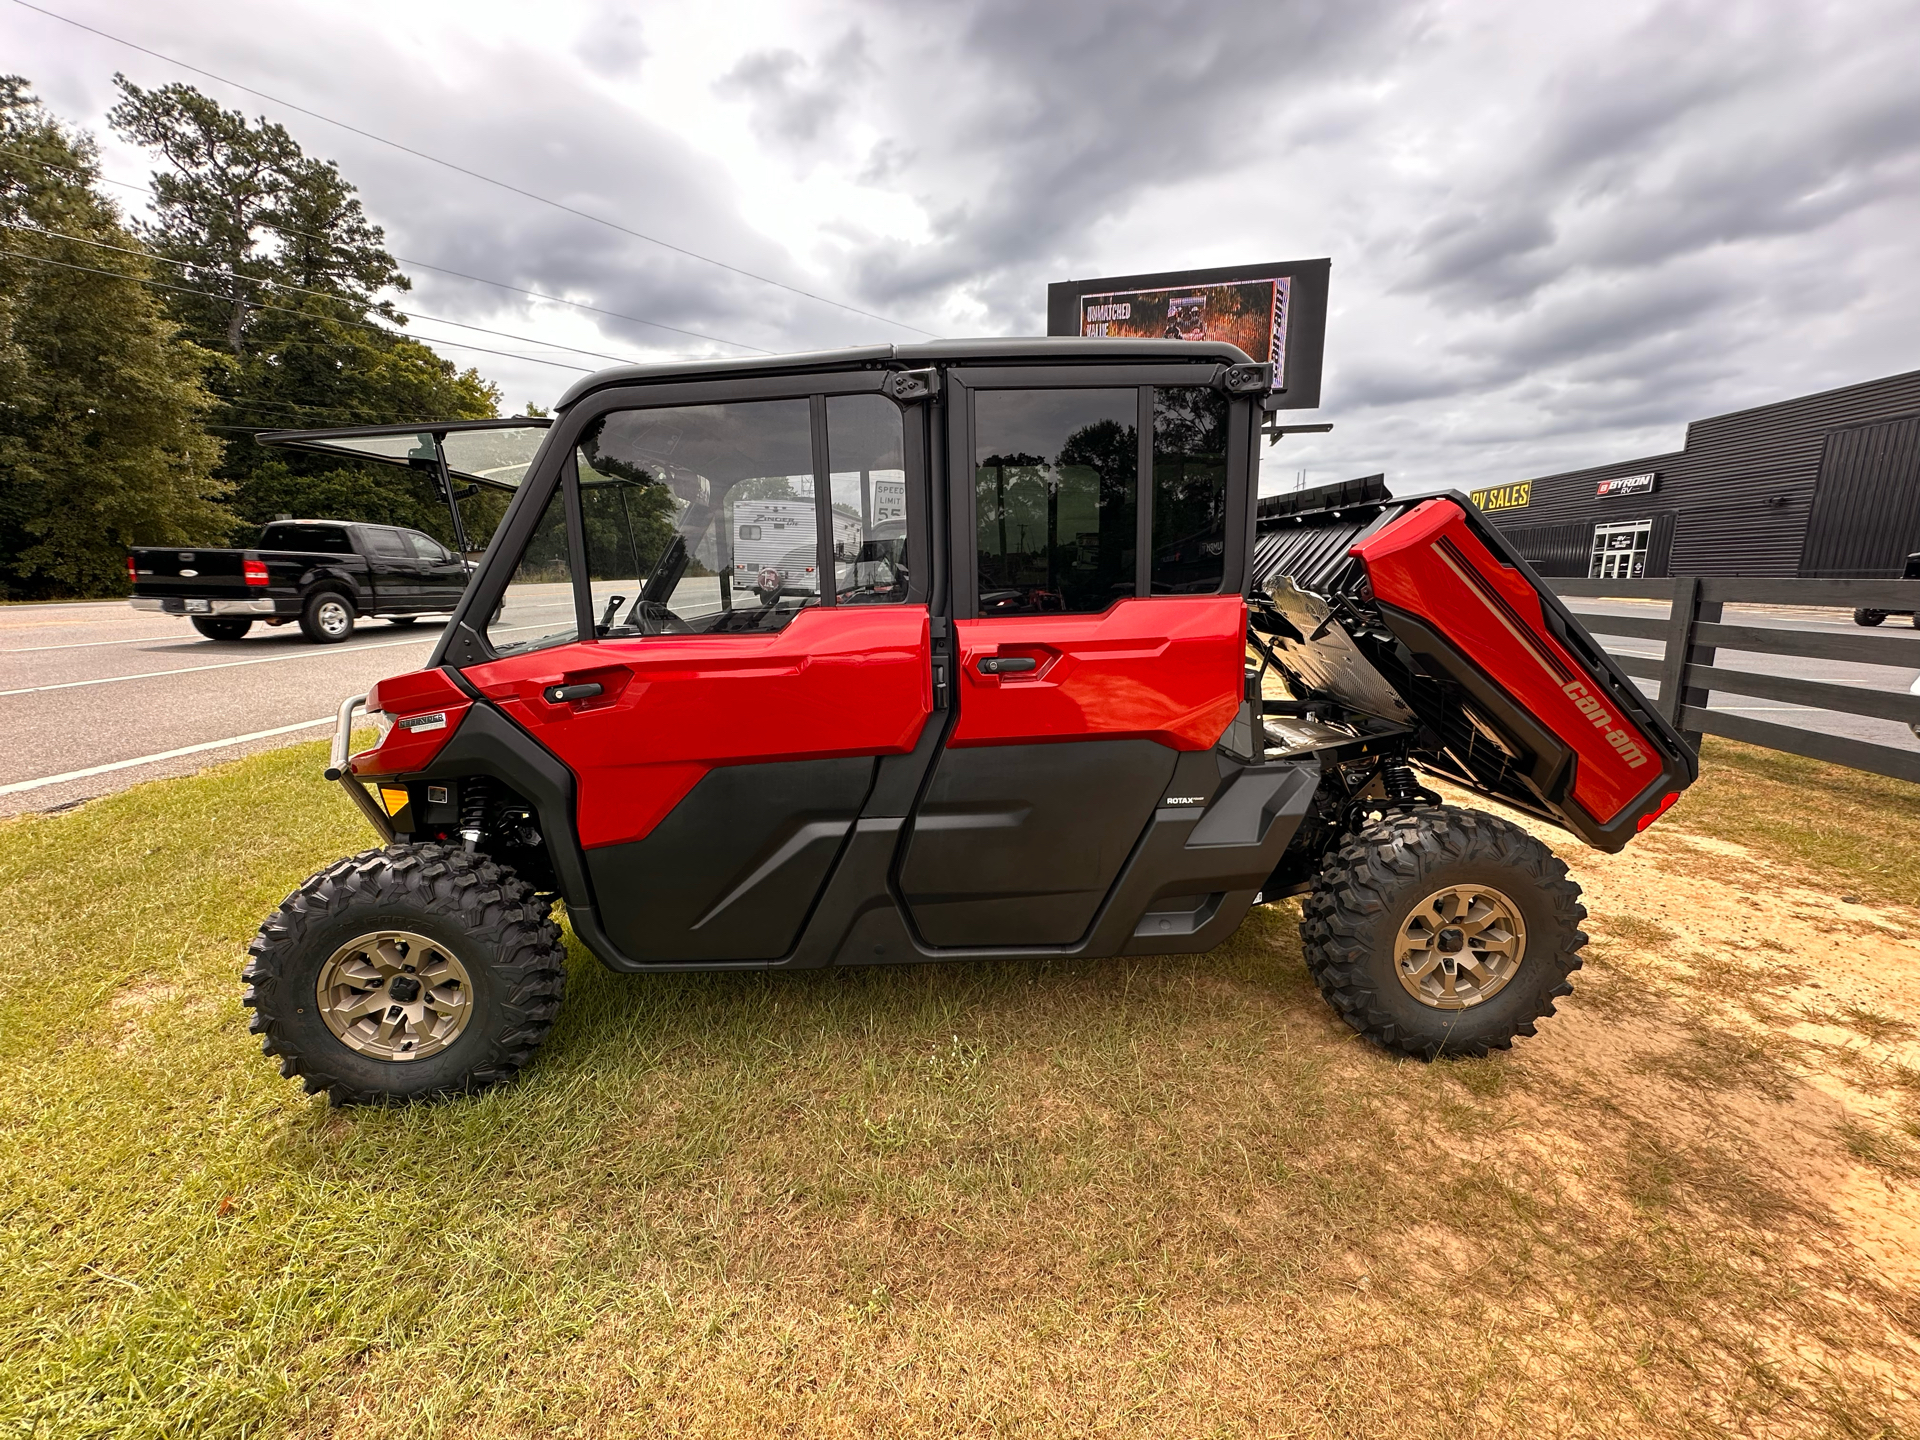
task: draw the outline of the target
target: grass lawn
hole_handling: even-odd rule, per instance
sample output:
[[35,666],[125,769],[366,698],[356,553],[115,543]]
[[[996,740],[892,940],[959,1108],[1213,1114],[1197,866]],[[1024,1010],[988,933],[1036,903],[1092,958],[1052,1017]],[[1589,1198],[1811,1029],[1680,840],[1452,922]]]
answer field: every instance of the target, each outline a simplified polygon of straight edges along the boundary
[[362,821],[319,777],[321,746],[297,746],[0,828],[0,1436],[820,1435],[1920,1435],[1920,790],[1719,743],[1701,785],[1635,848],[1610,858],[1555,837],[1594,909],[1590,966],[1541,1036],[1491,1060],[1427,1065],[1384,1057],[1338,1025],[1305,976],[1290,904],[1259,913],[1209,956],[770,975],[615,977],[574,946],[567,1004],[549,1045],[519,1084],[475,1099],[396,1112],[330,1111],[260,1056],[239,1002],[241,949],[260,918],[311,869],[369,842]]

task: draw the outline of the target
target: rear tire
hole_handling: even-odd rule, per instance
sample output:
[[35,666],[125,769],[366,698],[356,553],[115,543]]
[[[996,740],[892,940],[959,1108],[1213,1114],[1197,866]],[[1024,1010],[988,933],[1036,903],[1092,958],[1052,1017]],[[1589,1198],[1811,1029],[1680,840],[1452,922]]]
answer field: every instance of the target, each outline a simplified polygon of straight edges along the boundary
[[1863,608],[1856,608],[1853,613],[1853,619],[1857,626],[1872,627],[1882,624],[1887,617],[1887,612],[1879,610]]
[[391,624],[398,626],[410,626],[416,623],[419,617],[412,615],[388,616]]
[[313,643],[338,643],[350,637],[355,627],[354,605],[344,596],[335,591],[320,591],[310,596],[303,607],[300,623],[303,634]]
[[249,618],[211,616],[203,617],[191,617],[191,624],[203,637],[219,641],[239,641],[250,631],[253,622]]
[[[281,1057],[281,1075],[301,1078],[307,1094],[326,1092],[334,1105],[407,1102],[481,1090],[510,1078],[528,1063],[552,1024],[564,994],[564,951],[559,928],[549,918],[549,905],[507,867],[452,846],[428,842],[363,852],[313,875],[264,922],[248,949],[243,1002],[255,1011],[249,1031],[262,1036],[262,1053]],[[419,1056],[398,1054],[419,1037]]]
[[1386,1048],[1429,1059],[1442,1055],[1483,1055],[1509,1046],[1514,1036],[1536,1034],[1536,1020],[1555,1013],[1554,999],[1572,993],[1568,975],[1582,965],[1581,890],[1549,849],[1513,823],[1482,812],[1443,807],[1396,814],[1360,829],[1328,856],[1303,907],[1302,935],[1307,964],[1326,999],[1351,1028]]

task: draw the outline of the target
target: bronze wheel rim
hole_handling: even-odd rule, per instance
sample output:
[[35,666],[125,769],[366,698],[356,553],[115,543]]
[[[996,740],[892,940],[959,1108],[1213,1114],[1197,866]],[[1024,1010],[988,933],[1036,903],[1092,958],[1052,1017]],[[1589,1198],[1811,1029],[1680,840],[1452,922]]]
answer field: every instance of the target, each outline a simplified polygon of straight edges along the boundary
[[321,1016],[331,1032],[355,1053],[377,1060],[400,1062],[422,1059],[448,1048],[464,1031],[472,1011],[471,981],[467,969],[445,945],[415,933],[388,929],[358,937],[339,948],[321,970],[315,990]]
[[1511,981],[1524,959],[1525,925],[1518,906],[1502,892],[1484,885],[1460,884],[1437,890],[1413,908],[1399,929],[1395,950],[1395,972],[1403,988],[1420,1003],[1436,1009],[1465,1009],[1491,999]]

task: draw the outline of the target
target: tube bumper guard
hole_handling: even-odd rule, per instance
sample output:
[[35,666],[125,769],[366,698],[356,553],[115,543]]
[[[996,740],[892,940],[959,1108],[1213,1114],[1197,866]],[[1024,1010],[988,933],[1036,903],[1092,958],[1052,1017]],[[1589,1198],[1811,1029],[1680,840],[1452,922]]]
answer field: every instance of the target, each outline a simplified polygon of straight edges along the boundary
[[339,708],[328,767],[323,773],[326,780],[339,782],[385,842],[391,845],[396,837],[390,819],[373,796],[348,766],[353,718],[358,710],[365,707],[368,697],[365,693],[347,698]]

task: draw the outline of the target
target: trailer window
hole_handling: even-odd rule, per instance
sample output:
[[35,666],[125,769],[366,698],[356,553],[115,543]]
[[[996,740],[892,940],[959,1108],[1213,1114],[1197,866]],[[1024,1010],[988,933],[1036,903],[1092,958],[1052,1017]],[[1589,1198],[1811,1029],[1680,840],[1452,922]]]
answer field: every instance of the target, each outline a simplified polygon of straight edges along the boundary
[[578,461],[591,602],[596,634],[604,637],[755,632],[782,629],[801,609],[821,603],[822,581],[809,400],[794,399],[617,411],[596,421],[579,442]]
[[1210,388],[1155,389],[1153,411],[1151,594],[1217,594],[1223,581],[1226,528],[1228,398]]
[[898,603],[907,599],[912,562],[907,524],[903,418],[897,405],[879,395],[832,396],[826,400],[831,504],[832,544],[838,604]]
[[500,655],[516,654],[570,642],[578,639],[563,487],[556,486],[507,586],[499,608],[487,626],[488,643]]
[[981,391],[974,402],[976,537],[980,615],[1101,612],[1119,599],[1135,594],[1139,396],[1130,389]]

